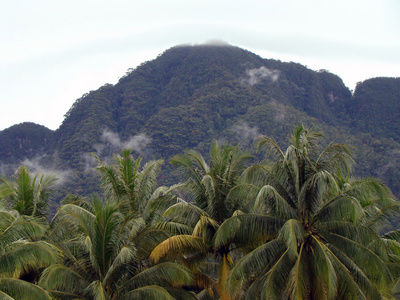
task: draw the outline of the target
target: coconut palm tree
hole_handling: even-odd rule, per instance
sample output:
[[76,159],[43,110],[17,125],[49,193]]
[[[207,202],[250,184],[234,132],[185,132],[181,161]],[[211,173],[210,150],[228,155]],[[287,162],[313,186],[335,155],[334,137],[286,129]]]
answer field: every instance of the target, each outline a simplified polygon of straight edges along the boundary
[[225,287],[226,279],[233,262],[228,249],[219,248],[217,252],[213,247],[213,240],[215,233],[222,222],[231,216],[237,210],[241,209],[245,204],[230,196],[232,189],[236,187],[238,179],[245,168],[245,163],[252,157],[241,152],[238,147],[227,146],[223,147],[217,143],[213,143],[210,150],[210,167],[203,156],[197,151],[189,151],[185,154],[176,156],[172,159],[172,164],[176,165],[184,180],[183,191],[192,202],[187,202],[182,200],[169,208],[163,216],[170,219],[162,226],[176,234],[163,242],[154,249],[150,258],[155,262],[166,260],[177,260],[195,273],[198,285],[203,290],[199,296],[203,296],[207,294],[224,299],[229,299]]
[[[244,174],[249,186],[247,194],[254,206],[254,213],[234,216],[224,222],[217,231],[214,241],[214,248],[241,248],[244,256],[231,271],[228,281],[229,290],[232,297],[251,299],[375,299],[391,296],[390,291],[394,281],[395,273],[391,271],[399,260],[392,255],[400,249],[397,241],[392,240],[392,250],[388,251],[388,243],[381,238],[382,220],[392,213],[398,213],[399,207],[389,195],[388,190],[376,181],[366,181],[350,184],[349,172],[352,161],[348,150],[344,145],[331,144],[319,152],[318,143],[319,134],[302,126],[294,128],[291,145],[284,152],[273,139],[264,138],[260,141],[259,146],[267,146],[274,159],[273,164],[253,165]],[[388,207],[391,213],[387,214],[384,209]]]
[[[40,280],[39,285],[47,290],[58,299],[140,299],[144,298],[153,299],[173,299],[172,293],[191,297],[191,295],[180,288],[181,286],[190,285],[192,280],[190,272],[182,266],[172,263],[166,263],[151,267],[144,263],[146,259],[145,255],[150,252],[155,242],[151,240],[152,234],[137,236],[137,219],[128,219],[121,211],[119,206],[124,204],[111,201],[102,202],[99,198],[94,198],[92,203],[78,197],[70,196],[59,209],[51,224],[51,232],[50,237],[63,252],[65,258],[63,263],[52,265],[45,270]],[[136,243],[139,239],[147,242]],[[158,242],[157,235],[153,239]]]
[[43,239],[47,229],[47,225],[45,220],[26,216],[20,216],[18,212],[14,211],[11,212],[2,210],[0,213],[0,299],[52,299],[46,291],[34,284],[37,283],[41,270],[53,263],[60,261],[61,255],[57,249]]
[[141,168],[142,159],[139,157],[135,159],[132,155],[130,149],[123,149],[121,155],[115,155],[113,164],[104,164],[97,156],[93,154],[99,164],[96,168],[101,177],[101,183],[106,199],[114,201],[118,204],[119,210],[128,218],[136,218],[141,219],[149,225],[154,224],[167,207],[176,202],[176,198],[171,192],[177,187],[157,187],[157,176],[159,175],[163,160],[150,161]]
[[55,176],[42,174],[39,178],[39,173],[36,173],[33,177],[26,166],[21,166],[13,177],[13,180],[7,180],[3,178],[0,178],[0,182],[2,183],[0,195],[11,208],[17,211],[22,215],[37,216],[44,216],[47,208],[48,208],[52,192],[55,186],[57,179]]

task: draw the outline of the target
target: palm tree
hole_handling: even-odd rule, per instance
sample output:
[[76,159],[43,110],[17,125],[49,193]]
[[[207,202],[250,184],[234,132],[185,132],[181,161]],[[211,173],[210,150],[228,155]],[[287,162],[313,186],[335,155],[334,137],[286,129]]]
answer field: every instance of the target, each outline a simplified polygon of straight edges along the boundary
[[54,176],[44,174],[40,176],[37,172],[33,177],[26,166],[21,166],[13,177],[13,180],[7,180],[0,177],[0,182],[2,182],[0,197],[7,200],[6,202],[21,215],[38,216],[44,216],[46,210],[49,206],[50,197],[55,185],[57,178]]
[[[59,209],[51,224],[52,230],[50,236],[54,242],[62,251],[64,255],[64,262],[59,264],[53,264],[45,270],[40,280],[39,285],[47,290],[58,299],[139,299],[143,298],[156,299],[173,299],[171,294],[179,294],[189,297],[192,296],[179,287],[191,284],[192,277],[189,271],[180,265],[172,263],[166,263],[151,267],[144,263],[146,256],[158,240],[157,236],[147,235],[137,236],[138,224],[136,219],[128,219],[121,211],[119,206],[124,204],[108,201],[104,204],[99,198],[95,198],[92,203],[78,197],[70,196]],[[140,243],[136,243],[137,240],[145,240]]]
[[11,212],[2,210],[0,213],[0,298],[5,299],[51,299],[48,293],[44,290],[36,285],[40,274],[40,271],[52,263],[58,262],[61,258],[60,253],[54,246],[43,240],[45,234],[48,226],[44,220],[26,216],[20,216],[18,212],[14,211]]
[[150,161],[141,169],[142,158],[134,159],[130,149],[123,149],[121,155],[114,156],[114,163],[110,165],[104,164],[97,156],[93,154],[98,163],[96,170],[101,174],[101,185],[104,191],[106,199],[112,199],[117,203],[120,210],[127,218],[144,218],[148,225],[154,223],[163,211],[171,204],[176,202],[176,198],[171,193],[176,187],[169,188],[167,187],[157,187],[157,178],[164,160]]
[[258,145],[267,146],[276,161],[271,165],[252,165],[245,173],[245,178],[249,184],[248,195],[254,206],[254,213],[234,216],[224,222],[216,233],[214,249],[238,247],[243,250],[244,256],[235,266],[229,275],[228,284],[231,295],[237,298],[256,299],[349,299],[366,298],[377,299],[390,296],[390,290],[393,284],[395,273],[390,271],[390,264],[397,264],[398,260],[393,254],[400,249],[396,240],[391,243],[392,251],[388,251],[388,243],[381,238],[382,222],[388,215],[385,211],[385,207],[392,207],[387,211],[399,213],[399,206],[388,195],[388,190],[376,181],[366,181],[349,184],[349,172],[352,161],[348,150],[344,145],[331,144],[321,151],[317,151],[319,134],[302,126],[294,128],[291,145],[283,152],[272,138],[263,138]]
[[[142,249],[143,257],[147,258],[149,254],[146,249],[150,249],[163,241],[171,235],[165,230],[155,225],[161,220],[162,214],[168,207],[177,202],[177,198],[172,192],[180,185],[169,187],[162,186],[157,187],[157,180],[163,160],[151,161],[147,163],[141,169],[141,158],[134,158],[131,153],[131,149],[124,149],[121,155],[115,155],[113,164],[109,165],[105,164],[96,156],[95,157],[98,163],[96,170],[101,174],[101,183],[106,199],[115,203],[119,211],[127,221],[135,224],[134,230],[131,238],[134,242],[137,249]],[[142,263],[147,264],[146,258]]]
[[[203,289],[200,295],[208,294],[217,296],[222,299],[229,299],[225,287],[226,279],[233,262],[228,249],[221,248],[216,251],[213,247],[213,238],[221,223],[228,218],[237,210],[241,209],[244,205],[231,196],[231,192],[237,185],[237,181],[245,167],[246,163],[250,156],[241,152],[238,147],[227,146],[223,147],[217,143],[213,143],[210,152],[211,165],[209,166],[203,156],[197,151],[189,151],[185,154],[176,156],[172,160],[172,164],[176,165],[184,180],[183,192],[193,201],[189,202],[181,200],[166,211],[163,217],[168,217],[169,221],[163,224],[163,228],[167,228],[176,235],[169,238],[156,247],[150,257],[155,262],[163,260],[173,260],[177,259],[185,266],[192,270],[196,275],[198,286]],[[217,264],[217,269],[209,267]]]

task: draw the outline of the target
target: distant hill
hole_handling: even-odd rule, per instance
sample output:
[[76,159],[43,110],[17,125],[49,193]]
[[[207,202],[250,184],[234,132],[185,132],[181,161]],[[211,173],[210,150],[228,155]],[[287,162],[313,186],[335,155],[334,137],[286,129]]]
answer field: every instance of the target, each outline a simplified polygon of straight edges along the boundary
[[[55,132],[34,124],[20,124],[0,132],[0,161],[4,165],[46,154],[41,161],[44,165],[56,168],[73,170],[74,189],[84,193],[96,189],[88,186],[93,161],[89,153],[94,152],[105,158],[125,147],[130,147],[145,159],[162,158],[168,161],[172,156],[194,147],[206,154],[212,140],[216,139],[251,148],[256,137],[262,134],[271,135],[284,147],[292,127],[299,123],[316,127],[326,134],[327,140],[349,144],[353,147],[357,163],[356,174],[363,176],[377,176],[383,179],[396,193],[400,194],[400,161],[399,118],[400,78],[377,78],[368,80],[358,85],[353,96],[339,77],[325,70],[313,71],[297,63],[264,59],[246,50],[231,46],[203,46],[179,46],[169,49],[152,61],[145,62],[125,75],[115,85],[107,84],[82,96],[68,111],[62,124]],[[173,175],[167,163],[163,180],[167,183]],[[29,137],[29,142],[22,136]]]
[[41,125],[27,122],[12,126],[0,132],[0,161],[4,163],[17,163],[25,159],[30,159],[47,152],[51,149],[54,135],[53,131]]

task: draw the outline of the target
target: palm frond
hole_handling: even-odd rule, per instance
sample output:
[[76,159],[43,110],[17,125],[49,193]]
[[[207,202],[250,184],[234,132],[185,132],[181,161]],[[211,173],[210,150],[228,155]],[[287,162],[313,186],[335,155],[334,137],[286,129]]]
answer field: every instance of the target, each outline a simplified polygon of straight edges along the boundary
[[246,245],[252,247],[257,246],[266,241],[277,237],[279,230],[284,223],[285,222],[280,219],[264,215],[246,214],[238,214],[238,215],[231,217],[221,224],[215,235],[214,242],[214,248],[218,249],[231,243],[244,246]]
[[288,254],[291,258],[298,256],[298,247],[303,244],[306,234],[304,230],[303,225],[299,220],[294,219],[290,219],[282,226],[279,232],[278,238],[285,242],[288,249]]
[[334,264],[332,261],[332,255],[330,251],[318,237],[312,236],[311,244],[313,248],[312,265],[312,275],[314,283],[311,285],[314,294],[325,295],[323,294],[327,293],[327,299],[334,299],[336,295],[338,288],[338,280]]
[[146,206],[143,212],[143,217],[146,221],[147,224],[151,224],[155,222],[160,221],[164,212],[170,207],[175,204],[182,201],[180,198],[174,195],[174,191],[178,190],[178,189],[182,188],[183,184],[177,184],[169,187],[162,186],[157,188],[151,195],[151,196],[147,202]]
[[313,217],[312,223],[320,221],[324,222],[339,221],[345,221],[356,222],[365,215],[365,211],[362,208],[358,201],[353,197],[348,196],[344,195],[339,195],[341,196],[335,198],[328,202],[323,205],[319,210]]
[[321,170],[326,170],[330,172],[335,172],[337,167],[342,166],[346,174],[348,175],[352,166],[354,162],[349,149],[346,145],[338,144],[330,144],[321,152],[317,159],[315,163],[315,167],[318,171]]
[[37,219],[24,216],[19,217],[15,218],[11,213],[6,213],[2,213],[3,216],[7,215],[8,221],[13,220],[6,228],[3,224],[3,229],[0,233],[0,249],[7,249],[8,245],[12,243],[21,239],[32,240],[41,237],[45,234],[47,227],[42,221]]
[[99,280],[95,280],[97,281],[93,281],[85,290],[92,295],[94,300],[108,300],[110,299],[105,289],[103,283]]
[[84,231],[86,235],[90,235],[91,230],[91,226],[92,226],[95,219],[95,214],[91,212],[83,207],[73,204],[65,204],[58,208],[58,213],[53,219],[51,226],[67,219],[76,224]]
[[136,300],[149,299],[170,300],[174,300],[174,298],[169,294],[167,290],[161,287],[157,286],[148,286],[144,287],[138,288],[127,293],[121,296],[119,299],[124,300]]
[[335,234],[330,234],[324,236],[328,241],[331,244],[348,256],[357,267],[368,277],[368,279],[378,286],[379,288],[383,290],[387,289],[390,284],[392,280],[390,273],[381,257],[380,257],[372,251],[361,244],[354,241],[348,238]]
[[135,261],[136,257],[136,253],[134,247],[125,246],[120,249],[120,251],[112,261],[111,265],[109,266],[105,275],[102,281],[105,286],[111,285],[112,282],[117,282],[121,274],[120,269],[122,273],[126,273],[129,268],[128,266]]
[[287,292],[291,299],[308,299],[310,291],[310,285],[311,287],[308,269],[308,264],[307,257],[304,252],[304,243],[302,243],[300,247],[299,254],[295,264],[290,275],[288,282]]
[[152,194],[156,188],[156,183],[157,185],[156,179],[159,173],[161,166],[164,162],[163,160],[159,160],[155,161],[151,161],[145,164],[142,171],[138,175],[136,187],[137,195],[138,206],[139,208],[138,212],[143,212]]
[[282,197],[274,187],[270,185],[266,185],[261,188],[256,197],[254,207],[254,211],[261,213],[268,213],[277,217],[282,218],[293,218],[297,217],[297,212],[287,201],[287,200]]
[[311,175],[302,185],[299,195],[299,199],[298,208],[303,212],[307,211],[311,214],[314,214],[322,208],[330,195],[338,193],[339,189],[335,180],[331,173],[324,170]]
[[370,297],[373,299],[380,299],[381,295],[378,289],[365,273],[360,269],[358,265],[342,252],[328,244],[328,247],[332,253],[331,258],[334,264],[336,271],[339,276],[340,280],[338,280],[338,293],[346,297],[346,298],[351,297],[355,299],[358,298],[365,298]]
[[55,246],[43,241],[31,242],[19,241],[10,245],[10,250],[0,256],[0,274],[7,274],[12,277],[18,277],[28,266],[36,268],[45,267],[54,263],[58,263],[61,259],[61,253]]
[[173,236],[169,238],[157,246],[152,252],[150,256],[150,260],[156,263],[164,257],[176,255],[182,253],[191,252],[195,251],[202,252],[207,251],[207,247],[204,243],[203,238],[191,235],[176,235],[178,236]]
[[121,184],[118,178],[117,172],[114,170],[113,166],[108,166],[103,164],[101,160],[93,153],[92,154],[98,163],[98,165],[95,169],[101,174],[101,184],[104,190],[105,194],[107,198],[121,199],[122,195],[121,193],[123,189],[121,188]]
[[0,295],[5,297],[2,299],[16,299],[27,300],[31,299],[44,300],[51,300],[52,298],[47,292],[38,286],[22,280],[17,279],[5,278],[0,278]]
[[163,216],[173,221],[186,224],[190,226],[194,227],[200,218],[201,215],[207,215],[207,213],[195,205],[184,201],[181,201],[169,207],[165,212]]
[[164,230],[159,229],[154,227],[148,227],[140,232],[132,241],[136,247],[138,257],[147,259],[156,246],[157,246],[171,236],[170,234]]
[[193,292],[190,292],[185,290],[181,288],[164,287],[171,296],[176,299],[185,300],[199,300],[195,295]]
[[201,216],[198,222],[194,228],[192,235],[202,237],[205,245],[210,244],[212,239],[214,236],[219,226],[217,222],[211,218],[206,216]]
[[284,254],[286,249],[285,245],[282,241],[278,240],[273,240],[262,245],[246,255],[235,265],[231,271],[229,276],[227,285],[229,292],[232,296],[238,293],[245,281],[251,279],[253,274],[263,270]]
[[66,291],[71,292],[82,295],[83,291],[89,286],[91,282],[91,278],[86,278],[81,275],[77,272],[66,266],[58,264],[54,264],[45,269],[41,277],[38,285],[47,290],[54,291]]
[[193,228],[187,225],[175,222],[168,221],[166,222],[160,222],[155,225],[155,227],[168,232],[174,235],[184,234],[189,235],[193,232]]
[[291,259],[289,255],[287,249],[274,263],[269,271],[265,282],[261,291],[261,297],[265,299],[277,299],[288,293],[287,288],[287,277],[288,279],[293,268],[296,260]]
[[267,156],[270,156],[272,160],[284,159],[284,154],[283,152],[276,141],[272,138],[265,136],[263,136],[258,139],[257,148],[259,151],[262,147],[266,152],[267,150]]
[[119,294],[124,294],[131,290],[150,285],[155,285],[165,287],[178,287],[189,286],[194,284],[194,279],[193,275],[190,270],[186,268],[179,264],[170,262],[165,262],[156,265],[141,272],[136,275],[127,281],[119,290]]

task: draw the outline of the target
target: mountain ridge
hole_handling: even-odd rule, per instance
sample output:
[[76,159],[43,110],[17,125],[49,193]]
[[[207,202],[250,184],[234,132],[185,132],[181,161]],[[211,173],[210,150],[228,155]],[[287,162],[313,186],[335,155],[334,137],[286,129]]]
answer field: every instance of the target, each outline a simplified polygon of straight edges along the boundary
[[[396,130],[400,127],[395,121],[389,126],[383,116],[391,111],[393,120],[400,114],[396,93],[400,78],[371,79],[357,85],[353,95],[338,76],[325,70],[313,71],[300,64],[262,58],[251,52],[234,46],[177,46],[167,50],[153,60],[144,63],[129,72],[115,84],[107,84],[84,95],[75,102],[66,114],[63,122],[57,130],[42,132],[50,142],[46,144],[31,143],[31,151],[18,151],[13,155],[5,155],[3,149],[11,149],[2,142],[7,141],[11,145],[18,145],[3,137],[7,135],[12,139],[14,131],[11,127],[0,132],[0,163],[5,164],[31,159],[36,155],[45,154],[42,163],[60,168],[69,168],[75,170],[75,180],[81,181],[80,188],[84,187],[85,173],[91,161],[87,153],[94,152],[100,155],[110,155],[125,145],[134,146],[135,154],[143,156],[147,159],[162,158],[167,161],[174,155],[193,148],[206,153],[212,140],[227,141],[249,147],[257,136],[264,134],[272,136],[280,143],[284,143],[292,127],[299,123],[319,128],[327,134],[327,139],[350,144],[355,150],[356,158],[361,164],[358,168],[358,174],[365,176],[379,176],[396,191],[400,191],[399,184],[390,179],[400,175],[397,153],[400,140]],[[372,114],[380,111],[379,130],[374,131]],[[26,132],[40,126],[31,124]],[[366,165],[370,159],[370,167]]]

